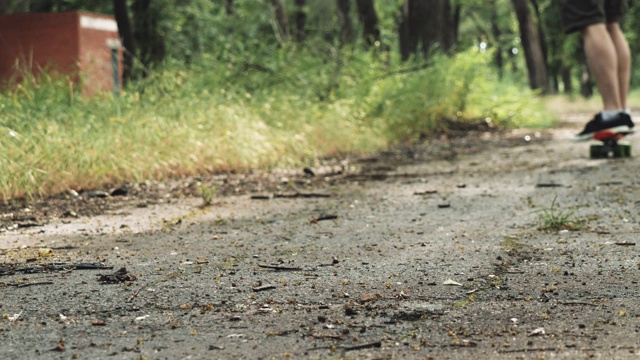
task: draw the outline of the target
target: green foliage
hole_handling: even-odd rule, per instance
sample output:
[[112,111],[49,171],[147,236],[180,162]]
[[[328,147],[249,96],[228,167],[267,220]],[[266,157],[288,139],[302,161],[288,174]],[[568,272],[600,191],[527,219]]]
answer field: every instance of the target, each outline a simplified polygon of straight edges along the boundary
[[206,206],[210,206],[212,203],[217,191],[217,186],[215,185],[203,185],[201,186],[200,187],[200,195],[203,200],[203,205]]
[[631,49],[633,65],[632,66],[632,84],[636,86],[640,83],[640,71],[638,71],[640,62],[639,53],[640,55],[640,2],[636,1],[630,1],[630,7],[629,12],[622,24],[626,37]]
[[378,55],[353,48],[342,49],[320,44],[315,47],[284,46],[280,48],[266,46],[253,48],[253,52],[237,49],[226,54],[227,61],[221,62],[213,56],[196,56],[189,67],[170,65],[158,68],[145,79],[134,84],[117,99],[108,94],[92,98],[81,98],[70,85],[68,78],[46,74],[38,78],[24,74],[25,81],[0,93],[0,153],[7,155],[0,158],[0,199],[40,197],[72,189],[78,190],[131,181],[180,176],[197,173],[297,165],[313,163],[318,157],[376,150],[396,142],[426,134],[442,125],[441,119],[455,117],[461,120],[491,117],[497,123],[519,126],[528,120],[544,118],[531,93],[504,82],[499,83],[487,63],[487,56],[480,56],[472,50],[451,58],[437,57],[429,68],[417,70],[421,63],[403,64],[396,57],[382,58]]
[[[492,64],[492,51],[479,52],[477,46],[478,27],[468,26],[462,36],[465,50],[454,56],[435,55],[426,66],[423,58],[401,63],[396,51],[366,50],[358,43],[347,46],[336,46],[335,2],[308,1],[308,37],[303,45],[276,38],[272,26],[273,14],[269,1],[235,0],[234,15],[226,14],[223,3],[206,0],[160,0],[151,2],[168,55],[165,62],[134,82],[117,99],[108,94],[92,98],[82,98],[66,77],[48,73],[36,78],[25,72],[21,83],[0,92],[0,154],[0,199],[46,196],[71,189],[88,189],[121,182],[180,176],[199,173],[310,164],[320,157],[375,150],[409,139],[422,138],[446,126],[445,120],[468,121],[490,121],[499,127],[548,125],[553,119],[514,74],[500,79]],[[377,1],[383,42],[392,48],[397,40],[398,3]],[[65,0],[56,5],[109,12],[104,2]],[[485,9],[480,1],[459,1],[471,11],[476,11],[481,25]],[[513,24],[509,11],[500,7],[501,26],[508,27]],[[200,190],[203,201],[212,200],[215,191]],[[509,44],[514,39],[511,32],[501,40]],[[291,15],[293,1],[284,1]],[[507,4],[508,0],[496,0],[496,4]]]
[[442,56],[433,57],[431,66],[424,69],[391,77],[377,84],[379,117],[386,119],[394,136],[411,138],[420,137],[439,129],[443,124],[441,120],[445,119],[462,121],[479,120],[490,122],[495,125],[506,127],[522,126],[535,127],[550,126],[556,118],[545,111],[534,93],[507,79],[499,80],[495,69],[490,66],[491,53],[479,53],[477,49],[471,49],[457,55],[452,59]]
[[550,207],[538,210],[539,214],[539,226],[541,230],[551,231],[566,230],[576,230],[580,227],[579,221],[576,220],[574,212],[570,210],[565,210],[559,209],[557,202],[557,197],[554,198]]

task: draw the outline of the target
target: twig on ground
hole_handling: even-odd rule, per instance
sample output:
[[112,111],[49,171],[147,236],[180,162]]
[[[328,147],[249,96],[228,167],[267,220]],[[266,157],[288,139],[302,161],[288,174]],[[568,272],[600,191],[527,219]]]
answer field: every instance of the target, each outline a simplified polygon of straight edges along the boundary
[[272,269],[278,271],[300,271],[304,269],[297,267],[279,266],[277,265],[258,264],[258,267],[263,268]]
[[556,183],[539,183],[535,185],[537,186],[535,187],[542,188],[546,188],[559,187],[563,187],[564,185]]
[[[317,347],[306,349],[309,351],[317,350],[332,349],[342,349],[344,352],[372,348],[378,348],[382,347],[382,341],[376,341],[374,342],[360,345],[352,346],[329,346]],[[336,335],[331,335],[330,339],[342,339],[342,336]],[[311,335],[315,338],[320,338],[316,334]],[[323,338],[328,338],[326,337],[320,337]]]
[[41,282],[22,283],[12,284],[7,284],[7,286],[13,286],[19,288],[34,286],[41,285],[50,285],[54,283],[51,281],[43,281]]
[[498,353],[508,353],[529,352],[557,352],[559,348],[527,348],[523,349],[515,349],[499,350]]
[[254,287],[251,289],[255,292],[257,292],[274,289],[277,287],[274,285],[265,285],[263,286]]
[[292,193],[276,193],[274,194],[274,198],[326,198],[331,197],[331,195],[326,193],[304,192],[294,192]]
[[380,348],[382,345],[381,341],[377,341],[371,343],[353,346],[347,347],[343,347],[343,350],[346,351],[358,350],[370,348]]
[[566,305],[581,305],[592,306],[597,307],[598,305],[593,303],[576,301],[558,301],[559,304]]
[[319,221],[332,220],[338,219],[338,215],[334,214],[323,214],[325,215],[320,215],[320,216],[310,220],[311,223],[318,223]]
[[136,290],[128,299],[127,302],[131,302],[137,297],[140,292],[144,287],[145,286],[142,286]]
[[313,336],[311,337],[318,339],[330,339],[339,340],[343,338],[343,336],[341,335],[331,334],[327,334],[315,333],[311,335]]

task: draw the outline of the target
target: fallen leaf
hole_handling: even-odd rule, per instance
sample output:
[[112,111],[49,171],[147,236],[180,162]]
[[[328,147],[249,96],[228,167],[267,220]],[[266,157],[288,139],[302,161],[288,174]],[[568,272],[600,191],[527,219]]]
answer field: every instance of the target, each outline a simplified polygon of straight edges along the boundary
[[21,316],[22,312],[22,310],[20,313],[14,314],[10,316],[7,317],[7,318],[10,322],[14,322]]
[[443,282],[443,285],[460,286],[462,286],[462,284],[455,281],[451,279],[448,279]]
[[135,318],[135,321],[140,321],[145,319],[149,317],[151,315],[143,315],[145,316],[140,316]]
[[59,344],[54,348],[50,350],[52,351],[63,352],[65,351],[64,340],[62,339],[60,339]]
[[536,329],[535,329],[528,334],[528,336],[533,336],[544,335],[545,333],[545,329],[541,327]]
[[370,302],[379,299],[379,296],[376,294],[365,294],[361,296],[360,295],[359,301],[362,303]]

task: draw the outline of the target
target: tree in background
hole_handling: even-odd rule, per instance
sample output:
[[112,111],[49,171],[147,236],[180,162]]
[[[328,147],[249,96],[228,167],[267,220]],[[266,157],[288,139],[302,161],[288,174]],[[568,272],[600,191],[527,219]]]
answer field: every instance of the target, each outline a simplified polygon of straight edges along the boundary
[[362,36],[366,45],[370,47],[376,44],[380,44],[381,38],[381,33],[379,27],[379,22],[377,13],[375,7],[374,0],[357,0],[356,3],[358,12],[358,16],[363,25]]
[[118,26],[119,35],[121,39],[124,50],[123,51],[123,85],[125,86],[132,80],[133,74],[133,69],[134,57],[136,52],[134,40],[129,18],[127,5],[125,0],[113,0],[114,15]]
[[[229,63],[250,63],[265,67],[269,59],[263,54],[275,54],[279,42],[293,41],[304,44],[305,49],[323,52],[337,44],[360,43],[365,47],[378,46],[385,50],[395,48],[401,59],[406,60],[414,55],[421,62],[436,51],[452,54],[459,50],[482,46],[481,51],[494,51],[494,64],[500,74],[528,82],[531,87],[551,92],[569,92],[579,84],[583,94],[590,94],[591,81],[577,37],[563,35],[555,0],[408,0],[398,1],[346,0],[327,1],[283,0],[256,1],[252,0],[112,0],[0,0],[0,13],[82,10],[114,15],[119,25],[121,39],[125,48],[125,81],[144,71],[149,71],[165,62],[190,64],[198,57],[207,56]],[[640,0],[630,0],[630,12],[623,25],[634,55],[640,54]],[[633,56],[634,68],[638,68],[639,56]],[[633,83],[637,83],[640,73],[635,71]]]
[[564,33],[563,27],[558,8],[554,1],[543,1],[538,4],[536,1],[536,7],[539,28],[544,29],[543,36],[545,40],[546,48],[546,56],[548,67],[548,73],[551,86],[550,91],[557,94],[561,91],[568,94],[573,91],[573,82],[572,69],[577,69],[580,49],[577,35],[567,36]]
[[150,0],[134,0],[132,7],[135,24],[133,32],[133,36],[139,50],[138,57],[146,70],[159,64],[165,59],[166,51],[164,40],[159,31],[158,23],[162,16],[162,12],[157,1],[153,5]]
[[337,11],[340,27],[340,33],[339,38],[341,44],[350,43],[354,42],[354,31],[353,26],[350,15],[351,9],[351,0],[336,0],[337,7]]
[[445,0],[440,3],[442,7],[440,12],[442,21],[442,24],[440,28],[440,39],[443,49],[447,52],[449,52],[456,47],[458,40],[459,25],[461,12],[461,5],[457,4],[453,7],[450,0]]
[[274,27],[276,28],[276,32],[280,39],[287,39],[289,34],[289,23],[287,14],[286,9],[280,0],[270,0],[272,7],[273,5],[273,10],[275,18],[275,22]]
[[235,11],[234,12],[233,0],[225,0],[225,6],[226,14],[229,15],[233,15]]
[[502,43],[502,34],[503,32],[499,23],[499,18],[498,9],[496,5],[496,1],[492,0],[490,7],[490,33],[493,38],[495,50],[494,61],[496,67],[497,67],[499,76],[502,78],[504,73],[504,47]]
[[626,18],[622,24],[624,28],[627,39],[631,49],[633,66],[631,67],[635,70],[632,75],[632,84],[640,84],[640,8],[640,0],[629,0],[630,8]]
[[295,4],[296,8],[294,14],[294,21],[295,25],[294,36],[294,40],[297,42],[303,42],[306,37],[306,28],[307,16],[305,7],[306,5],[306,0],[295,0]]
[[456,5],[453,11],[450,0],[435,0],[428,2],[417,0],[404,0],[401,13],[401,19],[398,30],[399,36],[400,51],[402,59],[406,60],[412,55],[420,52],[424,57],[428,57],[432,47],[437,45],[446,52],[450,51],[454,47],[457,42],[460,11],[460,5]]
[[525,55],[525,59],[529,76],[529,84],[532,89],[541,89],[543,93],[548,92],[548,80],[547,69],[543,50],[537,26],[531,12],[529,0],[512,0],[515,12],[518,20],[522,45]]

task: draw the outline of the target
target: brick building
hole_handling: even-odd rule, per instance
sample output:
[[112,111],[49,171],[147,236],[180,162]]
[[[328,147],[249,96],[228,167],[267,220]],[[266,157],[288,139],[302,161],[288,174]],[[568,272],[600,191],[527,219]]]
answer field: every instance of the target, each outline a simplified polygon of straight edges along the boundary
[[[62,13],[45,13],[0,15],[0,81],[5,81],[14,76],[16,62],[22,68],[28,68],[34,73],[51,68],[66,74],[73,74],[76,82],[81,82],[83,95],[91,95],[103,91],[113,90],[113,74],[111,48],[120,44],[117,25],[113,17],[84,12],[64,12]],[[117,54],[120,63],[122,58],[120,49]],[[122,68],[120,64],[119,81],[122,75]]]

